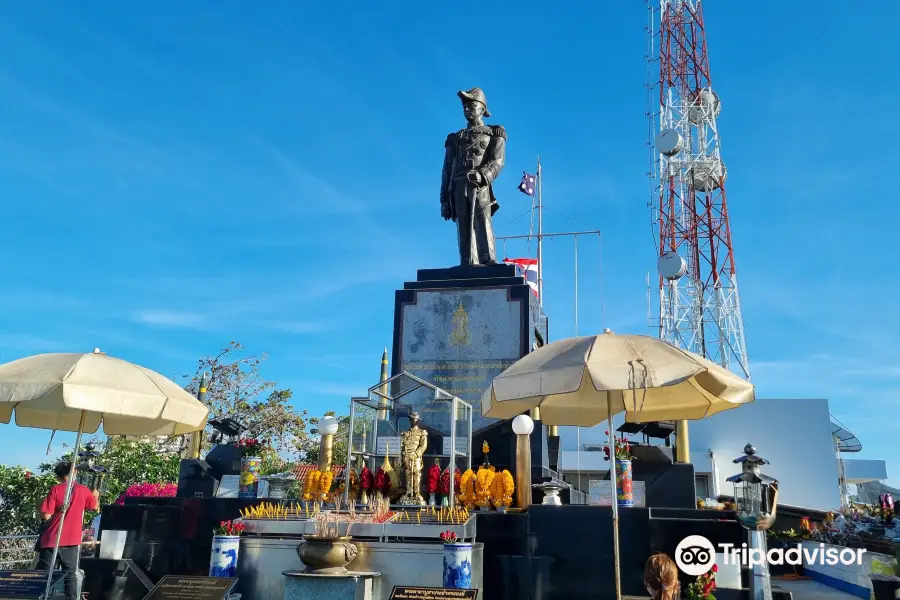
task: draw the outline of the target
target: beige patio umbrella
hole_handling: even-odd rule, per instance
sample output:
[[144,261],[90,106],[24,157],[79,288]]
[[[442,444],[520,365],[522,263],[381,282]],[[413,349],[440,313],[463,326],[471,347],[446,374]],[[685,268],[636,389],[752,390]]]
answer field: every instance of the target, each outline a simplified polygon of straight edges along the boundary
[[619,566],[618,514],[615,467],[613,416],[624,411],[627,422],[649,422],[665,420],[696,420],[754,401],[754,387],[744,379],[700,356],[677,348],[659,339],[641,335],[617,335],[607,330],[605,334],[565,339],[549,344],[522,358],[494,379],[482,397],[482,413],[487,417],[510,419],[539,406],[544,424],[592,427],[604,421],[608,423],[611,470],[616,598],[621,598]]
[[[35,355],[0,365],[0,423],[9,423],[13,416],[18,426],[77,432],[70,475],[60,522],[66,517],[74,479],[74,472],[83,433],[94,433],[102,426],[106,435],[179,435],[201,430],[206,426],[208,408],[178,385],[160,374],[129,362],[108,356],[95,349],[93,353],[64,353]],[[61,527],[59,527],[51,565],[55,565]],[[44,596],[49,597],[52,567]]]

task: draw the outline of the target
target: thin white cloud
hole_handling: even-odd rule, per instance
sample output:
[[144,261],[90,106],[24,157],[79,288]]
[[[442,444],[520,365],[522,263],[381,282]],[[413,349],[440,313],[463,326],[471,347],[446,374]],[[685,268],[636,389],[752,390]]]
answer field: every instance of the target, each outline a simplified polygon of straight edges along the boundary
[[132,320],[139,323],[165,327],[182,328],[190,328],[199,329],[205,327],[207,322],[203,315],[194,312],[163,309],[146,309],[137,311],[132,316]]

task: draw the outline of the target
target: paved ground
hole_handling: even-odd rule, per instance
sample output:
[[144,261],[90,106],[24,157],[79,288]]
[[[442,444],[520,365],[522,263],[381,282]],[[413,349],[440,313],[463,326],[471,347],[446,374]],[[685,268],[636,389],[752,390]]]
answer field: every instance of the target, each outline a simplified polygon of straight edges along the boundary
[[772,579],[772,585],[781,587],[790,592],[791,592],[793,600],[859,600],[857,597],[824,585],[814,581],[808,580],[778,580]]

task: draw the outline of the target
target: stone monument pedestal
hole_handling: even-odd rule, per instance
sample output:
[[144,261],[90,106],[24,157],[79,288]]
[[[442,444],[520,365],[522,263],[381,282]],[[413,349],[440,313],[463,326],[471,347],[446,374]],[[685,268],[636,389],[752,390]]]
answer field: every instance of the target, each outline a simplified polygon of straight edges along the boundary
[[[407,372],[449,392],[472,405],[473,465],[476,469],[485,459],[482,449],[483,442],[489,442],[489,460],[499,470],[508,469],[515,474],[515,436],[509,423],[484,417],[481,413],[481,395],[494,378],[547,339],[546,321],[533,290],[512,264],[497,264],[418,270],[416,281],[405,282],[403,290],[396,290],[395,304],[392,375]],[[451,425],[449,411],[430,398],[412,397],[404,399],[410,410],[420,413],[423,425],[429,435],[428,448],[424,457],[426,466],[438,457],[442,469],[448,466]],[[533,479],[537,483],[549,470],[546,443],[546,428],[537,422],[532,438]],[[456,423],[457,447],[460,451],[468,433],[468,421],[458,414]],[[396,430],[401,432],[406,425],[401,414],[396,414]],[[464,460],[458,459],[457,466],[465,470]]]
[[282,572],[285,577],[284,600],[381,600],[380,572],[349,572],[342,574],[313,574],[298,570]]

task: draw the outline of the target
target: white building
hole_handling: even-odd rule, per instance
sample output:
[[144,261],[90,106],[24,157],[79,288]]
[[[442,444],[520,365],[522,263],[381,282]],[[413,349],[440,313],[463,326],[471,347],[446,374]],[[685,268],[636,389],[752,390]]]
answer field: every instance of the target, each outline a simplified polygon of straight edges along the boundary
[[[752,443],[759,454],[771,462],[762,471],[779,480],[779,503],[822,511],[840,508],[841,504],[841,487],[839,474],[842,467],[848,484],[885,480],[887,475],[885,462],[880,460],[854,460],[846,458],[847,454],[836,452],[836,427],[832,422],[827,399],[758,399],[753,403],[715,415],[702,421],[691,421],[689,427],[691,461],[695,466],[697,494],[700,498],[733,494],[733,488],[725,479],[741,470],[731,462],[743,453],[743,449],[748,442]],[[602,479],[609,468],[602,452],[596,451],[606,443],[605,424],[592,428],[559,427],[561,438],[559,468],[568,481]],[[614,427],[621,426],[624,417],[620,416],[614,423]]]

